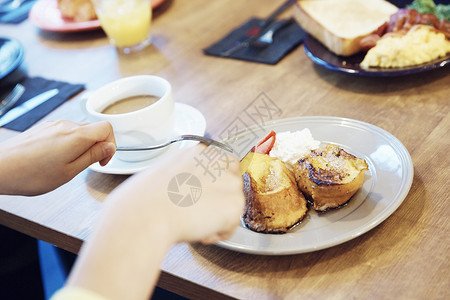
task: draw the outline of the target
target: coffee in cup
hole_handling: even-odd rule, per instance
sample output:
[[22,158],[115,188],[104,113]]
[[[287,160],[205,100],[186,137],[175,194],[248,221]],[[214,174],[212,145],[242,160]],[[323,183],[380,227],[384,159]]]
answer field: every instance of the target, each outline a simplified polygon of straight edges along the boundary
[[[110,83],[102,87],[89,96],[86,103],[86,109],[89,115],[96,119],[110,122],[113,128],[117,146],[126,147],[142,147],[160,144],[165,142],[173,136],[174,102],[170,84],[164,79],[160,77],[151,75],[137,75],[139,76],[126,77]],[[163,148],[158,150],[141,151],[131,152],[118,152],[114,155],[119,159],[126,161],[141,161],[152,157],[167,149]]]
[[152,95],[136,95],[138,96],[133,96],[122,99],[115,102],[107,106],[102,112],[104,114],[118,114],[132,112],[146,107],[151,105],[157,101],[159,97]]

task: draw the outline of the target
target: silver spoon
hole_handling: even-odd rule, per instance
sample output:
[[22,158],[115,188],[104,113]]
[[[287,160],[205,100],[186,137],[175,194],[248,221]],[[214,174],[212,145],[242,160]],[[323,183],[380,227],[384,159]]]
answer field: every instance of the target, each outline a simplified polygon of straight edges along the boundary
[[137,151],[154,150],[162,148],[170,145],[174,143],[186,140],[191,140],[198,141],[205,144],[215,146],[227,151],[233,153],[233,149],[230,146],[207,137],[195,135],[183,135],[178,137],[177,137],[165,143],[158,145],[143,147],[118,147],[117,146],[116,151]]

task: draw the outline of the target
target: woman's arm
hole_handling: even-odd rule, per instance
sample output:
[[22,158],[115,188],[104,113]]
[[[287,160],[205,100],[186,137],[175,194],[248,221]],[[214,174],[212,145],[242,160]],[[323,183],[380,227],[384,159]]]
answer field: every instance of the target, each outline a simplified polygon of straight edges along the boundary
[[48,121],[40,124],[10,139],[0,143],[0,194],[11,194],[32,195],[41,194],[52,190],[67,182],[83,170],[93,163],[98,162],[104,166],[115,153],[115,139],[111,125],[107,122],[89,123],[76,123],[69,121],[60,121],[52,122]]
[[[87,289],[109,299],[149,299],[158,278],[160,265],[171,244],[183,241],[192,241],[215,242],[227,237],[234,231],[238,224],[243,210],[244,200],[241,178],[238,167],[239,163],[234,157],[229,157],[230,163],[214,183],[196,163],[194,159],[204,147],[198,146],[171,158],[166,159],[151,169],[132,177],[119,187],[107,198],[102,215],[96,228],[82,248],[78,259],[68,281],[68,286]],[[190,206],[184,207],[177,206],[170,198],[168,192],[168,184],[177,174],[189,174],[198,179],[201,185],[201,194],[197,202]],[[189,193],[188,185],[184,186],[180,184],[180,193]]]

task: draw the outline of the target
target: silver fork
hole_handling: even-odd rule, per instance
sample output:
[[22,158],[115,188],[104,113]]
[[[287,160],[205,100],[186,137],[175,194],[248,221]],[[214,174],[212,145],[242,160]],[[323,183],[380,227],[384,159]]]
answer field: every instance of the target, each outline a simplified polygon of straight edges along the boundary
[[154,150],[162,148],[170,145],[174,143],[186,140],[191,140],[198,141],[205,144],[215,146],[227,151],[233,153],[233,148],[231,147],[230,146],[207,137],[195,135],[182,135],[180,136],[175,138],[165,143],[157,145],[144,147],[117,147],[116,150],[119,151],[137,151]]
[[270,25],[264,33],[264,34],[259,37],[259,38],[255,40],[250,43],[250,46],[255,47],[262,48],[270,46],[274,42],[273,38],[276,32],[281,29],[293,23],[295,19],[291,18],[288,18],[290,19],[284,19],[276,21]]
[[4,99],[0,101],[0,117],[4,115],[11,108],[12,108],[22,95],[25,91],[25,87],[21,84],[16,84],[16,85],[13,89]]

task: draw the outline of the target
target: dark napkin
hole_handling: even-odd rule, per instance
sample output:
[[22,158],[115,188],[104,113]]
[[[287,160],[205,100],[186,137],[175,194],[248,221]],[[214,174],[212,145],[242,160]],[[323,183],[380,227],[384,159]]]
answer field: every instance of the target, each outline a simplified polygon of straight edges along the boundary
[[84,89],[84,85],[80,84],[72,84],[59,81],[49,80],[39,77],[34,77],[32,78],[26,78],[20,82],[25,87],[25,91],[16,104],[17,106],[35,96],[52,89],[57,88],[59,89],[59,93],[35,108],[14,120],[2,126],[6,128],[18,131],[24,131],[30,127],[70,98]]
[[[34,4],[36,3],[36,0],[27,0],[29,1],[25,1],[22,5],[15,9],[11,11],[2,13],[0,11],[0,23],[7,23],[16,24],[20,23],[26,19],[28,18],[29,12]],[[2,6],[8,5],[11,2],[7,2]]]
[[[305,33],[301,27],[295,22],[291,23],[275,32],[273,44],[265,48],[247,47],[241,49],[226,57],[242,60],[268,64],[276,64],[287,54],[298,46],[303,40]],[[238,28],[233,30],[225,37],[204,50],[205,54],[214,56],[225,57],[221,53],[244,41],[249,38],[248,32],[249,32],[251,28],[258,26],[263,20],[256,18],[252,18]]]

